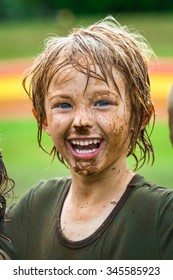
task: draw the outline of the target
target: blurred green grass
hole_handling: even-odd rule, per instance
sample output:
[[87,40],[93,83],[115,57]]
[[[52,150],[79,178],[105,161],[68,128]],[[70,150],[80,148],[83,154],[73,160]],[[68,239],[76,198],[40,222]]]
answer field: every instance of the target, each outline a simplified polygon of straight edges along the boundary
[[[72,15],[69,20],[66,18],[59,17],[41,20],[9,21],[1,22],[0,27],[0,36],[1,40],[0,49],[0,59],[5,59],[27,57],[32,57],[37,55],[42,49],[44,40],[49,36],[57,33],[59,36],[67,34],[71,28],[79,26],[85,26],[101,19],[105,17],[108,14],[98,14],[96,15],[92,15],[78,16]],[[122,25],[126,25],[136,30],[146,37],[157,56],[168,57],[173,56],[173,51],[172,47],[173,43],[173,13],[165,13],[153,14],[155,13],[143,14],[112,14]]]
[[[10,177],[14,179],[16,184],[15,191],[15,195],[18,197],[39,180],[45,178],[65,176],[69,173],[67,169],[55,159],[52,164],[52,158],[40,149],[38,146],[36,136],[37,138],[37,127],[35,121],[31,119],[25,119],[23,120],[8,120],[0,121],[0,145],[3,152],[3,156],[5,164],[8,168],[8,172]],[[50,151],[52,147],[51,142],[48,136],[44,133],[43,142],[47,150]]]
[[[69,175],[69,170],[56,160],[51,164],[51,157],[46,154],[38,147],[36,138],[37,130],[35,120],[31,119],[22,120],[0,121],[1,145],[4,157],[4,160],[8,168],[9,175],[16,181],[15,193],[18,197],[38,181],[43,178],[57,177]],[[152,140],[155,150],[156,157],[154,166],[146,165],[139,170],[138,173],[144,176],[149,180],[163,186],[173,188],[173,174],[172,170],[173,154],[173,150],[170,143],[167,123],[160,121],[156,123],[152,136]],[[48,136],[44,135],[44,144],[49,151],[52,146],[51,142]],[[131,167],[133,162],[130,158],[128,162]]]

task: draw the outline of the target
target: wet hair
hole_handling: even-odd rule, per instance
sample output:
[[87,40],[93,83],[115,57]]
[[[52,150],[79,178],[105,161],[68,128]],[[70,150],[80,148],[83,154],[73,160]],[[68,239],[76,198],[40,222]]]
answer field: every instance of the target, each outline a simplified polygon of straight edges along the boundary
[[[147,127],[152,115],[153,117],[153,123],[152,128],[154,127],[155,117],[154,107],[151,100],[150,89],[150,81],[148,71],[148,61],[153,54],[153,52],[144,37],[136,32],[129,30],[126,26],[122,26],[112,17],[106,17],[105,19],[94,24],[86,28],[75,28],[67,37],[60,37],[56,36],[49,38],[45,43],[45,49],[36,59],[33,65],[28,71],[23,81],[23,85],[25,90],[33,102],[33,107],[37,117],[38,129],[38,135],[37,135],[39,146],[44,150],[42,143],[42,124],[46,118],[45,105],[45,97],[48,92],[50,84],[55,76],[63,71],[64,67],[70,65],[87,76],[87,85],[90,77],[94,77],[102,80],[108,84],[108,77],[112,81],[118,90],[118,87],[113,75],[113,69],[117,69],[124,78],[131,105],[131,115],[129,127],[130,142],[128,149],[128,156],[131,155],[135,158],[135,169],[140,168],[146,161],[149,162],[150,158],[154,163],[154,153]],[[54,147],[50,154],[57,152],[59,160],[64,163],[64,161]],[[93,65],[96,70],[96,64],[100,70],[100,74],[93,70]],[[29,80],[29,88],[28,85],[28,78]]]
[[11,178],[8,177],[10,176],[8,176],[6,168],[2,158],[2,154],[0,150],[0,195],[7,196],[5,197],[9,196],[9,195],[13,188],[15,183],[14,182]]
[[14,186],[14,181],[8,177],[7,171],[2,158],[2,154],[0,151],[0,237],[2,237],[8,240],[10,240],[2,234],[4,229],[4,223],[6,207],[6,199],[5,197],[9,196]]

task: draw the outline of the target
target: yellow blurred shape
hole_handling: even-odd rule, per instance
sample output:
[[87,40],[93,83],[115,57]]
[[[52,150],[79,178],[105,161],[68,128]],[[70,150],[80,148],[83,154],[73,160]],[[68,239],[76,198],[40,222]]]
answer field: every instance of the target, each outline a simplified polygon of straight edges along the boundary
[[[21,99],[26,99],[27,95],[24,90],[22,86],[22,77],[20,76],[1,76],[0,79],[0,101],[11,101]],[[167,96],[170,86],[173,82],[173,75],[165,73],[160,74],[152,73],[150,74],[151,84],[151,93],[152,97],[161,98],[167,98]]]
[[161,73],[163,74],[152,74],[150,75],[151,85],[151,95],[152,97],[161,98],[165,98],[167,99],[169,88],[170,90],[170,86],[173,82],[173,75],[169,74],[165,74]]
[[12,101],[18,99],[23,99],[27,98],[27,96],[22,86],[22,78],[18,76],[3,76],[1,77],[0,78],[0,101]]

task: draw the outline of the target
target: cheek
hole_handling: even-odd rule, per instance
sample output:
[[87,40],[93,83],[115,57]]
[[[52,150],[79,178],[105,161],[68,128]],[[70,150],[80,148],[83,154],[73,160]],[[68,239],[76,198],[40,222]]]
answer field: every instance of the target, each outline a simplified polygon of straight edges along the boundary
[[129,124],[129,120],[128,116],[119,114],[113,115],[113,114],[106,118],[104,117],[106,116],[100,116],[98,119],[98,123],[100,123],[100,126],[108,137],[111,138],[112,138],[118,141],[125,136],[126,137],[128,133]]
[[53,118],[50,116],[49,115],[47,122],[48,120],[49,134],[53,143],[57,150],[61,150],[64,145],[64,140],[63,142],[65,130],[65,124],[62,118],[61,119],[57,118]]
[[67,129],[68,125],[69,125],[69,121],[68,121],[67,117],[54,115],[52,114],[51,113],[48,117],[48,123],[51,134],[51,136],[60,135],[60,134],[64,134]]

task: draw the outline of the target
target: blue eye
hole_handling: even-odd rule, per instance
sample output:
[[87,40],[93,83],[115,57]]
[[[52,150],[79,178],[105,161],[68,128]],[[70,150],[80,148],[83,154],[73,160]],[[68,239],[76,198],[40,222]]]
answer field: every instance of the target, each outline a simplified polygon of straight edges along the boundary
[[67,103],[61,103],[60,105],[59,103],[59,108],[63,109],[67,109],[72,108],[72,105],[71,105]]
[[102,101],[97,102],[95,106],[102,107],[108,106],[109,104],[109,102],[104,100],[100,100]]

